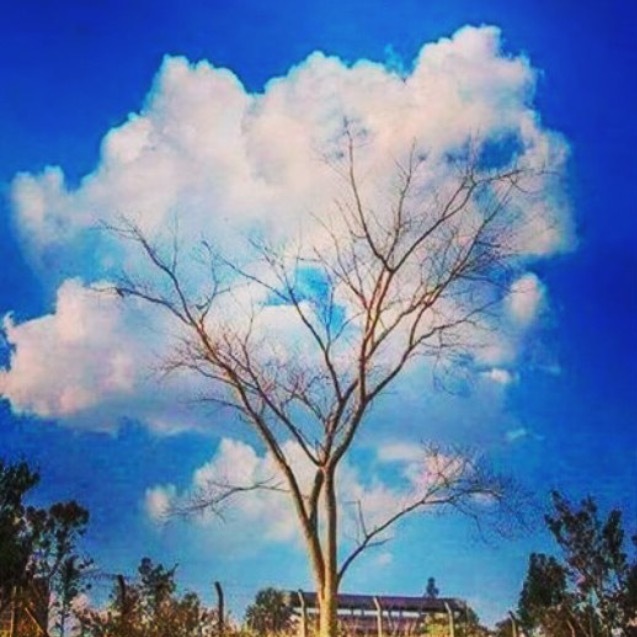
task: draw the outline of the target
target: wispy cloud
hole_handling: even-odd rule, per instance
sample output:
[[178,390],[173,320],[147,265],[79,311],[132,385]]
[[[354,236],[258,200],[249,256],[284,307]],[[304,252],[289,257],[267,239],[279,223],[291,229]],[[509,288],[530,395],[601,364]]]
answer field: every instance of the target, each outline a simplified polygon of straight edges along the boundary
[[505,437],[507,442],[511,443],[522,440],[530,436],[529,430],[523,427],[518,427],[520,428],[513,429],[506,432]]

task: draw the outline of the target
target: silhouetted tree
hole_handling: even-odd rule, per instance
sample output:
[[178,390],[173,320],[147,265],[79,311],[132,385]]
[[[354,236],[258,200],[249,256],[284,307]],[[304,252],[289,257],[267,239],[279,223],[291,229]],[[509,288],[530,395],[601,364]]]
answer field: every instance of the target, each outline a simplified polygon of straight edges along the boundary
[[[78,553],[78,543],[86,530],[89,518],[89,512],[75,501],[55,503],[48,508],[40,508],[26,505],[23,500],[30,490],[38,484],[40,476],[23,462],[10,465],[0,459],[0,610],[13,598],[19,601],[23,610],[37,623],[46,613],[40,612],[42,608],[48,608],[48,613],[52,618],[55,632],[63,637],[73,601],[85,587],[81,576],[92,562]],[[51,595],[53,600],[49,607]]]
[[11,465],[0,459],[0,604],[7,603],[14,586],[20,585],[24,582],[33,548],[33,536],[29,529],[27,518],[27,508],[24,502],[24,497],[39,481],[39,474],[31,470],[25,462],[21,462]]
[[542,554],[533,553],[530,557],[527,573],[520,596],[518,608],[518,614],[521,626],[529,634],[537,631],[557,637],[572,634],[573,620],[571,616],[574,611],[574,601],[567,590],[567,574],[565,568],[553,557]]
[[552,492],[552,511],[545,517],[546,523],[562,552],[562,561],[542,554],[531,554],[528,571],[520,597],[519,612],[522,624],[529,631],[537,630],[545,634],[591,637],[607,637],[618,634],[624,635],[628,633],[630,623],[637,615],[637,554],[630,556],[623,527],[621,510],[613,509],[605,518],[600,515],[596,502],[589,496],[575,506],[557,492]]

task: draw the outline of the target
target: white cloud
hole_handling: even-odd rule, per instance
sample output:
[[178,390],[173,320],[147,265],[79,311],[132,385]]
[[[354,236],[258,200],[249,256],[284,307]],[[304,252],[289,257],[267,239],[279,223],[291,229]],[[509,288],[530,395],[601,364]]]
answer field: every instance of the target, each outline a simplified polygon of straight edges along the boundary
[[[215,511],[209,510],[195,520],[200,524],[213,527],[219,525],[219,515],[223,518],[223,535],[235,535],[243,540],[250,537],[253,530],[258,529],[258,535],[263,541],[286,542],[298,540],[297,523],[288,493],[281,493],[281,477],[270,454],[259,455],[253,447],[241,441],[223,438],[211,460],[194,471],[191,484],[185,492],[179,494],[173,485],[161,485],[150,488],[146,493],[146,509],[150,517],[155,520],[158,506],[163,514],[172,506],[179,508],[184,506],[193,499],[201,498],[225,489],[246,489],[221,504]],[[288,442],[282,447],[294,469],[305,491],[308,486],[310,467],[299,448]],[[250,489],[254,484],[261,484],[264,488]]]
[[[183,510],[194,503],[200,503],[231,489],[235,493],[214,509],[203,509],[193,519],[194,523],[213,535],[213,541],[237,551],[250,551],[261,545],[271,543],[301,545],[302,541],[292,501],[271,454],[258,452],[253,446],[235,439],[222,438],[211,459],[194,471],[189,485],[181,492],[173,484],[153,485],[146,490],[144,503],[147,516],[154,522],[164,522],[169,510]],[[346,458],[340,463],[337,483],[340,512],[339,525],[343,547],[347,548],[361,534],[359,523],[362,515],[366,529],[370,530],[424,494],[427,488],[444,480],[453,480],[471,472],[471,463],[460,456],[431,451],[421,445],[399,444],[379,447],[376,452],[377,464],[363,472]],[[282,451],[296,475],[302,493],[310,493],[315,467],[311,465],[298,446],[290,441],[282,444]],[[386,463],[399,464],[402,479],[398,481],[384,477],[383,468]],[[389,539],[396,529],[392,526],[379,537]],[[381,559],[385,565],[392,561],[389,554]]]
[[377,567],[385,567],[390,565],[393,561],[393,554],[387,551],[383,551],[377,555],[374,561]]
[[422,458],[422,448],[419,444],[399,443],[387,443],[379,448],[377,454],[379,461],[384,462],[413,462]]
[[505,369],[499,368],[492,368],[487,371],[483,372],[482,375],[492,381],[498,384],[505,385],[512,383],[515,379],[511,372]]
[[507,431],[505,435],[506,441],[510,443],[518,441],[528,437],[530,433],[527,428],[522,427],[521,427]]
[[[135,337],[126,330],[121,306],[117,306],[109,295],[100,296],[87,290],[79,280],[68,280],[58,289],[55,313],[16,326],[10,316],[5,318],[4,327],[8,341],[15,346],[10,371],[0,371],[0,393],[11,400],[15,410],[35,413],[47,417],[65,416],[90,408],[103,400],[105,396],[126,395],[134,392],[139,368],[134,351],[144,349],[132,342]],[[113,347],[113,337],[120,341],[120,347]]]
[[504,436],[507,443],[514,443],[525,440],[530,440],[541,443],[545,437],[526,427],[517,427],[507,431]]
[[545,288],[536,275],[531,273],[527,273],[515,281],[511,286],[508,298],[508,309],[511,317],[518,324],[524,326],[531,324],[537,316],[542,307],[545,297]]
[[64,282],[59,288],[53,313],[22,323],[15,323],[10,315],[5,317],[3,327],[7,342],[13,346],[9,369],[0,370],[0,396],[9,400],[15,412],[62,420],[74,426],[90,429],[113,430],[123,418],[140,420],[159,432],[170,432],[195,426],[198,422],[187,404],[197,387],[178,378],[162,382],[159,373],[159,352],[165,352],[165,340],[170,332],[159,316],[151,318],[141,313],[135,304],[123,304],[114,294],[87,288],[76,278]]
[[145,509],[148,516],[152,521],[160,523],[165,522],[171,510],[171,506],[176,496],[176,489],[173,485],[170,484],[166,485],[158,485],[146,490],[145,497]]
[[[213,238],[227,238],[255,224],[284,233],[296,233],[299,222],[311,212],[323,216],[330,208],[338,182],[324,158],[337,150],[344,117],[366,132],[367,143],[360,151],[361,172],[385,185],[395,160],[403,157],[414,139],[434,156],[458,147],[480,132],[485,138],[518,135],[527,158],[554,166],[567,150],[562,140],[540,127],[536,113],[529,106],[536,76],[527,60],[501,54],[497,28],[464,28],[450,39],[424,46],[411,74],[403,79],[378,64],[362,61],[349,67],[336,58],[315,53],[288,74],[269,83],[262,94],[248,94],[232,73],[203,62],[191,65],[183,58],[166,57],[144,109],[104,137],[100,164],[74,192],[66,188],[61,168],[49,168],[41,175],[20,175],[13,184],[13,198],[17,221],[26,242],[38,252],[57,245],[73,252],[84,228],[122,213],[136,216],[146,232],[161,229],[180,210],[180,230],[190,239],[204,229],[213,228]],[[535,220],[551,224],[555,246],[542,239],[535,251],[550,252],[568,237],[561,236],[566,224],[560,202],[549,199],[549,205]]]
[[[451,37],[423,47],[410,73],[402,77],[379,64],[363,60],[351,66],[316,52],[283,77],[271,80],[261,94],[248,93],[232,73],[203,61],[194,65],[182,58],[166,57],[142,110],[104,136],[99,164],[75,189],[68,188],[62,168],[49,166],[42,174],[18,174],[12,185],[13,211],[26,249],[45,280],[59,288],[55,313],[18,324],[5,320],[7,339],[15,348],[9,369],[0,373],[0,392],[16,410],[90,426],[112,426],[120,417],[137,417],[162,430],[188,426],[189,416],[175,406],[177,396],[194,391],[184,383],[168,385],[160,397],[147,370],[164,355],[174,333],[165,324],[131,319],[137,313],[103,297],[92,296],[79,282],[58,279],[58,271],[91,282],[110,276],[113,268],[123,267],[145,277],[138,255],[112,235],[93,231],[98,222],[116,223],[120,214],[130,215],[153,239],[168,238],[175,223],[185,247],[206,236],[240,261],[245,255],[245,234],[263,235],[283,245],[301,238],[319,244],[322,236],[316,220],[329,221],[334,217],[334,199],[342,195],[342,185],[332,166],[341,148],[344,118],[364,137],[357,156],[361,187],[370,207],[386,205],[396,162],[405,156],[414,139],[432,160],[421,186],[443,192],[451,179],[450,166],[437,160],[457,150],[478,134],[493,141],[512,136],[519,141],[520,162],[559,169],[569,151],[563,139],[542,127],[540,117],[532,107],[535,73],[527,59],[502,53],[498,28],[466,28]],[[549,254],[566,247],[571,239],[568,211],[559,187],[547,181],[549,175],[536,177],[544,197],[515,212],[521,229],[517,249],[525,255]],[[258,322],[271,350],[292,358],[312,356],[288,307],[271,306],[259,313]],[[513,286],[507,307],[520,329],[530,324],[542,302],[544,291],[535,275],[525,275]],[[497,366],[514,360],[518,340],[493,331],[476,355],[483,363]],[[225,314],[237,322],[254,296],[252,289]],[[194,272],[188,281],[196,290],[203,281]],[[493,370],[491,380],[503,382],[505,372]],[[339,301],[347,308],[347,297],[338,289]],[[53,258],[59,268],[44,267]]]

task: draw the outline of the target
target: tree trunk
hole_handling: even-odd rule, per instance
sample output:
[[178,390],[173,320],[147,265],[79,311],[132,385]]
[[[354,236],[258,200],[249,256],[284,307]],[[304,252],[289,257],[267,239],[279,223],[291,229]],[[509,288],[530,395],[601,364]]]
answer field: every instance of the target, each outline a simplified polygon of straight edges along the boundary
[[325,528],[324,549],[325,565],[324,580],[319,596],[319,637],[337,637],[337,606],[338,584],[337,543],[337,531],[338,509],[334,480],[334,468],[328,468],[325,475],[324,495],[325,515]]
[[336,591],[330,589],[326,582],[323,590],[319,596],[319,637],[337,637],[337,604]]

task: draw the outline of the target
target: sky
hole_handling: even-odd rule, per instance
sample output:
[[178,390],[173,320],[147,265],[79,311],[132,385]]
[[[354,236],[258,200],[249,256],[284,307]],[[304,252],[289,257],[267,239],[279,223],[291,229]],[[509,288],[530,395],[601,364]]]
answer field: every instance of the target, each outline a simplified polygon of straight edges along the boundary
[[[0,391],[0,456],[10,461],[26,458],[43,473],[36,502],[76,498],[92,512],[86,547],[106,573],[132,573],[143,555],[178,566],[179,581],[210,599],[213,580],[222,581],[231,606],[238,614],[260,587],[312,588],[305,556],[285,502],[250,496],[227,513],[225,522],[212,517],[160,523],[161,509],[207,476],[263,477],[272,465],[252,434],[230,418],[194,406],[189,398],[201,388],[199,379],[160,380],[155,370],[174,334],[167,320],[93,291],[90,286],[111,279],[121,263],[145,275],[133,252],[97,230],[100,224],[131,215],[148,232],[163,236],[173,226],[192,244],[205,234],[241,259],[241,238],[257,228],[285,243],[303,223],[309,236],[321,238],[311,220],[333,204],[333,175],[316,156],[331,151],[344,116],[365,123],[371,141],[360,150],[371,198],[379,198],[384,176],[415,138],[435,157],[456,149],[469,138],[516,139],[526,159],[554,167],[561,179],[541,182],[543,196],[523,210],[534,231],[520,241],[518,273],[500,307],[501,325],[452,393],[435,388],[427,366],[412,368],[380,403],[343,471],[344,491],[362,494],[374,508],[388,507],[416,462],[413,450],[423,441],[474,448],[545,503],[554,487],[574,500],[592,493],[604,508],[621,507],[628,527],[637,529],[637,299],[636,200],[637,9],[631,1],[589,2],[420,1],[264,2],[66,2],[3,2],[0,62],[0,313],[4,318]],[[515,606],[530,552],[554,550],[542,528],[511,538],[480,539],[471,523],[461,517],[423,515],[401,525],[390,542],[362,557],[343,583],[344,591],[419,595],[433,575],[443,595],[465,598],[491,624]],[[267,306],[260,329],[290,349],[296,336],[281,308]],[[432,175],[443,188],[448,173]]]

